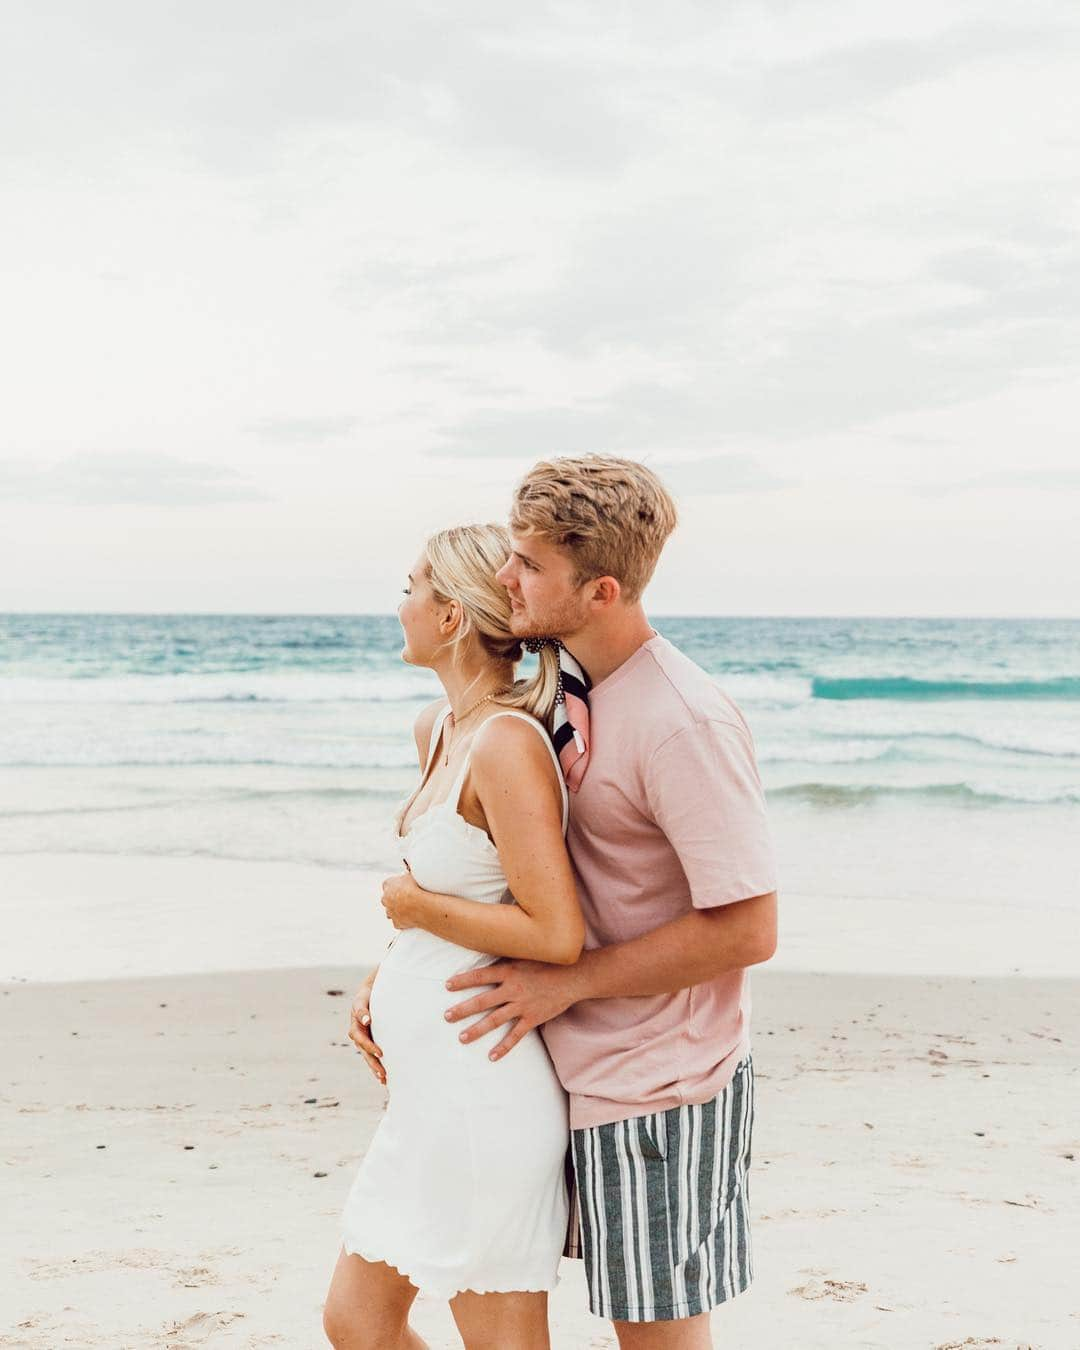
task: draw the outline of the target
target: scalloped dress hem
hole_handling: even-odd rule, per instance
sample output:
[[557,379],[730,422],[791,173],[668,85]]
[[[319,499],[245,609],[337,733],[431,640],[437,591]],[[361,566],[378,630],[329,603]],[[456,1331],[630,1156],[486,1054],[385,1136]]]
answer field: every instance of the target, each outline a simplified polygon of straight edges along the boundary
[[364,1261],[386,1264],[413,1285],[424,1296],[446,1301],[466,1292],[482,1295],[493,1293],[526,1293],[537,1292],[550,1293],[561,1283],[561,1276],[556,1274],[551,1282],[535,1284],[523,1283],[519,1281],[511,1283],[494,1283],[478,1289],[470,1285],[458,1287],[442,1282],[436,1277],[425,1276],[420,1268],[406,1269],[388,1255],[377,1254],[371,1250],[351,1245],[348,1238],[342,1237],[342,1246],[347,1255],[359,1255]]

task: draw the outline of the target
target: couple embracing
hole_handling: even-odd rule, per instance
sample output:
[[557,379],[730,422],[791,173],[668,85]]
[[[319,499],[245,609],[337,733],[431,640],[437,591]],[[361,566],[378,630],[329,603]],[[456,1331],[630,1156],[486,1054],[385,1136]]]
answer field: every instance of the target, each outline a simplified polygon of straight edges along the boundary
[[[622,1350],[703,1350],[711,1345],[708,1310],[746,1289],[752,1279],[748,1197],[754,1093],[747,967],[770,958],[776,942],[776,888],[764,801],[750,733],[739,710],[698,666],[650,627],[640,599],[676,521],[675,505],[654,473],[634,461],[589,455],[538,464],[516,488],[509,526],[464,526],[433,535],[412,567],[401,608],[405,661],[437,671],[447,696],[421,713],[414,728],[421,778],[395,822],[405,871],[383,883],[383,905],[398,932],[379,966],[356,995],[349,1035],[389,1094],[388,1105],[345,1203],[340,1254],[324,1309],[324,1328],[336,1350],[424,1350],[407,1317],[418,1291],[447,1300],[467,1350],[547,1350],[547,1301],[562,1256],[584,1256],[590,1311],[612,1321]],[[514,678],[524,646],[540,655],[534,679]]]

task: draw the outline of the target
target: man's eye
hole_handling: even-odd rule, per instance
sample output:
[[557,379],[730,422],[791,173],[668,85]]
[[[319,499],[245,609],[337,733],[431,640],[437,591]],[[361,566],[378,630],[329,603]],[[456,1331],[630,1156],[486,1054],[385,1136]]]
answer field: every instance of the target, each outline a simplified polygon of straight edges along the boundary
[[408,587],[402,589],[402,593],[406,595],[410,595],[411,591]]

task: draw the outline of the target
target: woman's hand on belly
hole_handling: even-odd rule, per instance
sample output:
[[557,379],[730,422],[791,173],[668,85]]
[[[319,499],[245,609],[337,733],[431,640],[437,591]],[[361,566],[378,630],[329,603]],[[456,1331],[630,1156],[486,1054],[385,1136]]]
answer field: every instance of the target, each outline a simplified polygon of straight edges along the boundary
[[381,1084],[386,1085],[386,1073],[381,1061],[382,1051],[372,1038],[370,1006],[371,992],[378,972],[378,967],[361,985],[354,999],[351,1011],[348,1037],[364,1057],[365,1061],[373,1074]]

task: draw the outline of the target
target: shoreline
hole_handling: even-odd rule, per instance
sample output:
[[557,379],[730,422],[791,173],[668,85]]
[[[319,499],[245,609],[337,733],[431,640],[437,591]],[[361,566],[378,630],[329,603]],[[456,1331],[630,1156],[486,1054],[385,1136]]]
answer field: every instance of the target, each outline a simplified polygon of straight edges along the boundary
[[[39,983],[85,979],[103,980],[304,967],[312,970],[348,959],[358,965],[375,964],[394,934],[378,902],[384,872],[296,862],[258,861],[168,855],[0,854],[0,930],[6,935],[0,959],[0,981]],[[1054,978],[1080,977],[1080,937],[1072,908],[1053,895],[1039,908],[1018,905],[1001,896],[977,898],[954,894],[947,903],[934,894],[887,900],[866,895],[816,894],[780,887],[780,948],[768,967],[779,971],[844,975]]]
[[[352,964],[137,979],[0,984],[1,1111],[11,1223],[4,1226],[0,1304],[9,1312],[0,1347],[46,1350],[66,1341],[92,1350],[134,1346],[313,1347],[322,1345],[321,1306],[337,1249],[337,1220],[357,1163],[380,1116],[382,1093],[345,1037],[349,1001],[365,967]],[[713,1313],[718,1344],[883,1347],[1023,1346],[1054,1350],[1080,1340],[1080,1312],[1071,1301],[1071,1202],[1080,1147],[1072,1105],[1077,1073],[1067,1031],[1080,1017],[1080,980],[803,974],[770,967],[753,970],[753,1044],[757,1089],[752,1201],[755,1280],[751,1290]],[[563,1282],[550,1300],[554,1350],[615,1346],[608,1325],[585,1312],[580,1263],[563,1262]],[[457,1344],[446,1307],[420,1298],[414,1322],[436,1350]]]

